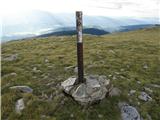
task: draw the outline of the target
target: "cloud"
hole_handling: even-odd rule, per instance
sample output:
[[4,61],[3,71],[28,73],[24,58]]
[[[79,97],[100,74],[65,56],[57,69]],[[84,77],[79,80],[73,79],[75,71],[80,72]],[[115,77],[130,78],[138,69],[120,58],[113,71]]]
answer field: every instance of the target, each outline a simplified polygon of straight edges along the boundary
[[47,11],[55,13],[61,13],[65,12],[70,13],[75,13],[76,10],[81,10],[87,15],[92,15],[111,16],[120,16],[143,17],[158,17],[159,12],[160,8],[159,10],[160,5],[159,0],[68,0],[70,1],[62,0],[11,0],[3,0],[1,4],[2,4],[1,9],[3,10],[1,10],[4,14],[9,13],[9,14],[15,12],[15,13],[21,11],[26,10],[30,10],[35,9]]

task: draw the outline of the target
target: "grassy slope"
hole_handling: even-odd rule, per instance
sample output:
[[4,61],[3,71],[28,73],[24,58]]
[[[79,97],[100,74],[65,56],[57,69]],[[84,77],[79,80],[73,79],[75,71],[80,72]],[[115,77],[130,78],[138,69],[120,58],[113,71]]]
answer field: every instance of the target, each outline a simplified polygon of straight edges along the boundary
[[[146,120],[147,114],[148,112],[150,114],[153,120],[158,120],[160,117],[160,90],[157,88],[150,88],[154,91],[151,95],[153,102],[144,102],[137,99],[138,94],[142,91],[144,87],[152,83],[160,85],[160,41],[160,28],[156,28],[146,29],[123,33],[112,34],[98,37],[85,35],[84,38],[84,54],[85,74],[92,74],[107,75],[114,85],[122,90],[121,96],[113,97],[108,97],[98,104],[86,108],[82,107],[70,98],[63,95],[59,87],[60,82],[75,74],[72,70],[65,71],[64,67],[76,65],[76,36],[64,37],[55,37],[31,39],[24,41],[13,41],[3,44],[2,45],[2,57],[12,54],[18,54],[18,60],[10,62],[2,61],[2,119],[8,118],[10,120],[41,120],[43,115],[45,120],[73,120],[120,120],[120,112],[117,106],[118,101],[126,101],[137,108],[144,120]],[[33,94],[25,94],[18,91],[9,90],[9,87],[16,85],[27,85],[33,88],[34,90]],[[25,99],[26,108],[23,110],[22,115],[16,115],[14,109],[16,100],[22,97]],[[56,95],[51,101],[42,97],[42,93],[43,93],[49,96],[52,94]],[[128,96],[128,92],[132,89],[138,90],[134,96]],[[36,66],[41,72],[36,74],[32,69]],[[17,76],[6,75],[13,72],[17,73]],[[147,69],[142,68],[144,65],[148,65]],[[49,63],[45,63],[45,59],[49,59]],[[101,118],[97,117],[100,114],[104,116]],[[137,80],[141,82],[141,84],[137,84]],[[51,83],[50,86],[46,84]],[[139,100],[140,105],[137,104]]]

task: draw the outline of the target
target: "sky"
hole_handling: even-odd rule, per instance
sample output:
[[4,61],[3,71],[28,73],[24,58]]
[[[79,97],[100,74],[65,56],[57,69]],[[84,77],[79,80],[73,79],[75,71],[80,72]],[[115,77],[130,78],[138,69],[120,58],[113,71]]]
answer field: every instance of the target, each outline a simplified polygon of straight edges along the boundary
[[41,10],[50,12],[55,13],[75,13],[75,11],[80,10],[86,15],[112,16],[131,17],[159,17],[160,15],[160,0],[0,0],[0,14],[3,16],[13,16],[18,13],[22,13],[25,11],[37,10]]

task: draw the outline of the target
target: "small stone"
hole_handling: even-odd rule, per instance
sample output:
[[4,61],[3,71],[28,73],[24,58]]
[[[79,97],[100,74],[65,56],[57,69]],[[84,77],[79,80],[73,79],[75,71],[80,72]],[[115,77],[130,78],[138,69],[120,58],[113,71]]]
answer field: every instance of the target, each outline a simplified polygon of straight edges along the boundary
[[32,93],[33,91],[33,89],[27,86],[12,86],[14,87],[10,87],[10,89],[16,89],[21,91],[25,93]]
[[148,65],[146,64],[142,67],[145,69],[149,68],[148,67]]
[[78,73],[78,67],[75,67],[74,69],[74,73]]
[[36,76],[31,77],[35,79],[38,77]]
[[119,75],[120,73],[119,72],[115,72],[115,74]]
[[116,54],[116,52],[112,50],[109,50],[110,53],[115,54]]
[[125,77],[120,75],[121,80],[122,79],[125,79]]
[[160,88],[160,85],[154,84],[150,84],[151,87]]
[[122,91],[118,88],[114,87],[110,92],[109,94],[111,97],[114,96],[120,96],[121,92]]
[[50,95],[48,100],[52,100],[53,96],[53,94]]
[[139,81],[136,82],[139,84],[141,84],[141,82]]
[[13,72],[13,73],[6,74],[2,76],[3,78],[6,77],[13,76],[17,76],[17,74]]
[[48,68],[52,68],[54,66],[51,65],[49,66],[48,67]]
[[116,76],[112,76],[114,77],[111,79],[116,80]]
[[98,114],[98,118],[103,118],[103,115],[102,114]]
[[137,90],[130,90],[129,95],[133,95],[136,91]]
[[72,114],[70,114],[70,117],[73,118],[75,116]]
[[76,66],[69,66],[67,67],[64,68],[65,71],[71,70]]
[[87,66],[88,70],[89,68],[93,68],[95,66],[93,65],[89,65]]
[[45,63],[48,63],[50,61],[47,59],[45,59]]
[[130,68],[130,65],[125,66],[128,68]]
[[121,114],[122,120],[141,120],[140,115],[136,109],[137,108],[133,108],[135,107],[129,105],[125,103],[120,102],[119,104],[118,102],[118,106],[119,106],[121,110]]
[[44,76],[43,79],[47,79],[48,77],[49,76]]
[[56,84],[54,80],[53,82],[47,83],[46,86],[55,86]]
[[10,73],[11,76],[17,76],[17,73]]
[[33,72],[37,73],[41,73],[42,71],[37,69],[37,67],[34,67],[33,70]]
[[125,70],[122,68],[119,70],[122,72]]
[[20,99],[16,102],[15,109],[18,114],[21,114],[21,112],[25,107],[23,98]]
[[110,75],[107,76],[112,77],[111,73]]
[[65,103],[65,101],[63,100],[59,103],[62,105],[66,104]]
[[147,93],[143,92],[141,92],[141,94],[137,97],[140,99],[144,101],[152,101],[152,99]]
[[145,87],[144,87],[144,90],[149,92],[152,93],[154,91],[149,88]]
[[11,55],[7,57],[2,57],[2,60],[5,61],[13,61],[17,60],[18,56],[18,54],[15,54]]
[[37,71],[37,67],[35,67],[34,66],[33,71]]

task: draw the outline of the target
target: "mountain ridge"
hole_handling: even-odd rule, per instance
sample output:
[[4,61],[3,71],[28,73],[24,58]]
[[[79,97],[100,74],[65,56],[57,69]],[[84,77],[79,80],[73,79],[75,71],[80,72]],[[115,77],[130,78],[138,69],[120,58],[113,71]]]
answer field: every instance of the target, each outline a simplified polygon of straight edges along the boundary
[[[14,38],[25,38],[26,36],[31,37],[44,34],[44,33],[51,32],[58,32],[57,29],[59,29],[63,27],[69,28],[75,26],[75,15],[73,14],[56,14],[43,11],[40,11],[36,10],[34,11],[17,16],[15,16],[12,18],[3,18],[2,21],[2,27],[3,31],[2,40],[6,38],[10,40],[12,40],[12,36]],[[112,32],[119,31],[122,27],[123,26],[135,25],[150,24],[154,24],[158,23],[158,19],[156,18],[145,19],[139,18],[128,18],[118,17],[120,18],[101,16],[93,16],[83,15],[83,24],[84,28],[94,28],[103,30],[111,33]]]

